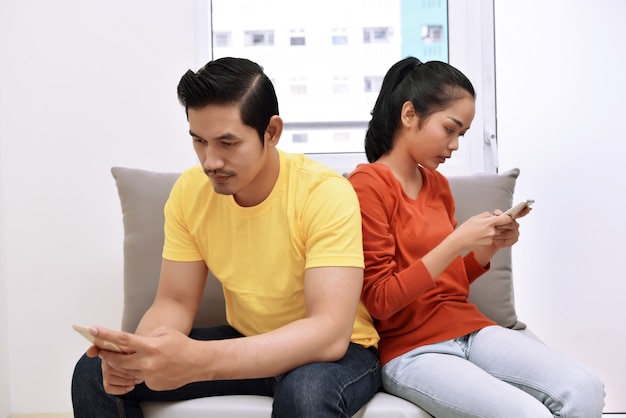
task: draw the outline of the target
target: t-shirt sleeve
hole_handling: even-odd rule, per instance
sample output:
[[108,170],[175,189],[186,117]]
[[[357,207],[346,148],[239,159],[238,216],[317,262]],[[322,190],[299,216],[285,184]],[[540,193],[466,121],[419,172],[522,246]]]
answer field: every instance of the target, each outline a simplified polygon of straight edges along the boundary
[[329,266],[352,267],[364,268],[362,244],[361,216],[357,197],[349,182],[345,178],[332,176],[326,178],[313,188],[309,194],[302,213],[303,237],[306,247],[306,261],[305,268]]
[[176,182],[171,191],[168,199],[165,205],[164,212],[165,221],[164,228],[164,243],[162,255],[164,259],[174,261],[197,261],[203,259],[196,242],[189,230],[184,211],[186,194],[185,191],[187,179],[184,173]]

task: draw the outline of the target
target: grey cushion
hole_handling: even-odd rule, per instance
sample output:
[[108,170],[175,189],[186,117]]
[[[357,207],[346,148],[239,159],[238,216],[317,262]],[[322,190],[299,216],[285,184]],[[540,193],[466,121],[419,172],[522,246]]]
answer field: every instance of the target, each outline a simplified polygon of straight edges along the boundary
[[[521,171],[516,168],[500,174],[476,174],[469,176],[460,176],[448,177],[456,205],[455,216],[460,224],[472,216],[485,211],[490,212],[496,209],[506,210],[512,206],[516,180]],[[511,249],[501,249],[491,261],[491,269],[472,284],[469,298],[485,315],[504,327],[522,329],[526,327],[524,323],[518,321],[514,303],[514,294],[511,257]]]
[[[161,264],[164,235],[164,205],[169,195],[170,190],[180,173],[160,173],[130,168],[113,167],[111,171],[115,179],[122,208],[124,231],[124,299],[122,326],[123,331],[134,331],[144,313],[152,302],[156,293]],[[214,325],[226,324],[225,305],[221,284],[209,273],[199,312],[194,323],[194,327],[206,327]]]
[[[152,301],[156,292],[161,262],[164,217],[162,208],[179,173],[161,173],[131,168],[113,167],[112,172],[115,179],[122,208],[124,229],[124,304],[122,330],[134,331],[141,317]],[[449,177],[451,187],[456,203],[456,217],[460,222],[482,211],[504,210],[512,206],[512,200],[519,169],[514,169],[501,174],[483,174]],[[472,285],[470,299],[486,315],[501,325],[511,328],[524,328],[525,324],[518,322],[514,304],[514,293],[511,266],[511,250],[501,250],[492,261],[491,270],[480,278]],[[223,294],[219,282],[210,275],[205,290],[201,307],[194,326],[208,326],[225,323]]]

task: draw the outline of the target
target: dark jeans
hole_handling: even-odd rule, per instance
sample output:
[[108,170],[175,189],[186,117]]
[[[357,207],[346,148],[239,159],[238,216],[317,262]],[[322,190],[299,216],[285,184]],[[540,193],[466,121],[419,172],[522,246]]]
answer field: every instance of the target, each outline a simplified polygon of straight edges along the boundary
[[[278,377],[255,379],[211,381],[191,383],[175,390],[165,391],[153,391],[143,384],[139,385],[131,392],[122,396],[110,395],[104,392],[101,370],[100,359],[83,356],[77,363],[72,380],[72,399],[75,418],[109,417],[114,418],[123,417],[127,418],[144,417],[139,403],[153,401],[174,401],[213,396],[239,394],[261,395],[273,397],[273,417],[316,417],[349,417],[356,413],[377,391],[381,383],[380,367],[376,350],[351,343],[344,357],[340,361],[304,365]],[[228,326],[192,330],[190,337],[199,340],[214,340],[242,337],[236,330]]]

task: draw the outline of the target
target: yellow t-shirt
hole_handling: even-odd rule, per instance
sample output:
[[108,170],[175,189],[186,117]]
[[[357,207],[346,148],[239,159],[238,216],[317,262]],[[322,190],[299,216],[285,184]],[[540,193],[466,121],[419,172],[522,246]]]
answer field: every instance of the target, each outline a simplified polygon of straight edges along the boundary
[[[204,260],[208,267],[223,285],[227,319],[230,325],[246,336],[264,333],[305,317],[304,283],[304,269],[326,266],[353,267],[363,268],[362,231],[359,203],[351,184],[343,177],[332,170],[299,154],[289,154],[279,151],[280,171],[276,184],[268,197],[258,205],[251,207],[240,207],[231,195],[216,194],[200,165],[185,171],[175,183],[165,207],[165,238],[163,258],[174,261],[191,261]],[[376,346],[379,339],[371,317],[360,301],[351,340],[363,346]]]

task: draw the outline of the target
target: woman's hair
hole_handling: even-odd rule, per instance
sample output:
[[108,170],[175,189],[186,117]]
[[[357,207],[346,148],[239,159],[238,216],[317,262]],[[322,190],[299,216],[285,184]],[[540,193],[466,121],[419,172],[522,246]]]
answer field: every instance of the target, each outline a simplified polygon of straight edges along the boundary
[[184,106],[187,113],[189,108],[198,109],[211,104],[224,105],[238,104],[242,122],[258,131],[262,143],[264,140],[264,134],[271,117],[279,114],[277,98],[273,85],[264,72],[261,66],[247,59],[227,57],[209,62],[196,73],[190,70],[182,76],[177,89],[179,101]]
[[400,121],[402,107],[406,101],[410,101],[419,117],[420,126],[432,114],[446,108],[455,100],[468,93],[475,98],[475,91],[469,79],[460,71],[447,63],[436,61],[432,61],[424,63],[413,57],[408,57],[393,65],[384,77],[380,92],[371,114],[372,115],[365,137],[365,150],[368,161],[372,163],[391,150],[394,133]]

